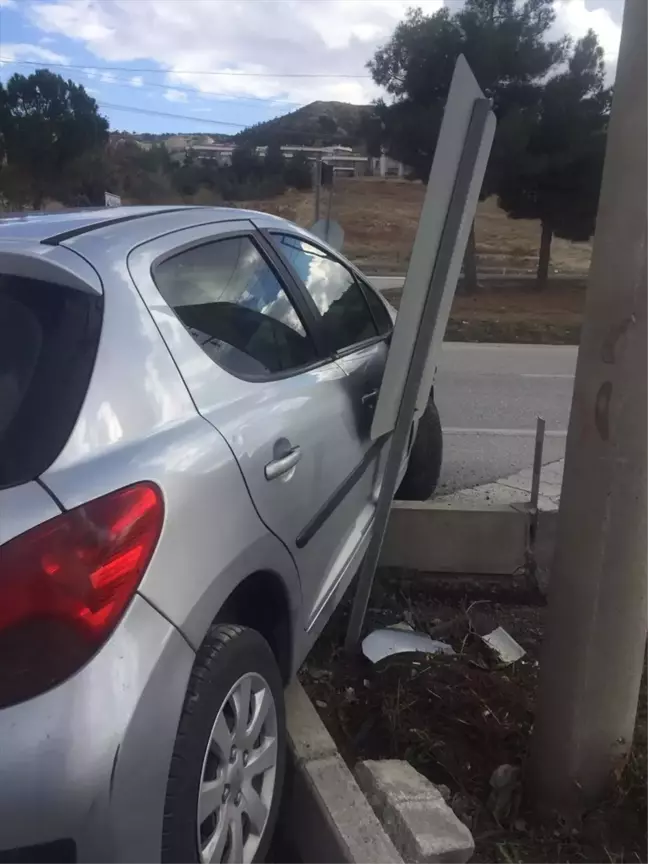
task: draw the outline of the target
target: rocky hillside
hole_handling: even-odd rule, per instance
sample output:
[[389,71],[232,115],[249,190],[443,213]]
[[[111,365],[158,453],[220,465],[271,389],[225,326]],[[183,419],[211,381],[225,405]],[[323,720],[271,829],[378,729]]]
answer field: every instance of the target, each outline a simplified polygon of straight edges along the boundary
[[246,129],[236,135],[234,139],[254,146],[267,145],[272,143],[285,144],[324,145],[337,143],[348,146],[356,146],[362,143],[363,139],[361,127],[364,119],[370,111],[370,106],[362,106],[341,102],[316,101],[306,106],[272,120],[257,124]]

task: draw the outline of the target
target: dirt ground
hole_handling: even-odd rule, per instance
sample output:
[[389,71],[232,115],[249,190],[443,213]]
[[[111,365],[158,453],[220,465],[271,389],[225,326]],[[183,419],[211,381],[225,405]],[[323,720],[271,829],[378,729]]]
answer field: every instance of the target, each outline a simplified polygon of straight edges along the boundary
[[[615,789],[601,807],[586,813],[578,823],[568,825],[559,819],[541,824],[535,821],[523,798],[523,772],[533,722],[540,646],[546,611],[541,601],[524,596],[473,602],[455,593],[434,599],[426,588],[407,587],[407,582],[387,583],[383,580],[374,592],[368,618],[368,630],[404,621],[423,632],[445,631],[441,637],[455,648],[456,657],[404,654],[373,666],[363,657],[349,659],[341,649],[348,607],[339,608],[302,671],[301,680],[350,766],[360,759],[398,758],[408,760],[429,779],[446,787],[447,801],[472,830],[476,843],[474,862],[646,862],[646,689],[645,674],[633,750]],[[511,666],[498,668],[488,650],[472,629],[494,624],[502,625],[526,650],[526,656]],[[493,797],[489,779],[500,764],[513,766],[515,778],[504,797]]]
[[[340,223],[345,233],[343,253],[369,273],[404,272],[409,258],[426,189],[422,183],[404,180],[367,177],[363,178],[336,178],[331,217]],[[476,223],[476,242],[480,273],[535,273],[540,237],[540,226],[538,221],[509,219],[498,207],[494,198],[478,204]],[[267,201],[245,202],[240,205],[282,216],[305,227],[312,224],[314,217],[314,192],[290,190],[281,197]],[[591,254],[591,243],[574,243],[555,238],[552,247],[552,273],[558,275],[587,273]],[[323,191],[321,213],[325,214],[327,192]]]

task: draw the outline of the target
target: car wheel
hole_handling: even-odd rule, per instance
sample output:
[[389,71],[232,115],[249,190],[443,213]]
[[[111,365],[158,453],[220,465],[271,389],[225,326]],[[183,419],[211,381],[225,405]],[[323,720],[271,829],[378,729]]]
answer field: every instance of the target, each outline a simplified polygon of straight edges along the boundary
[[410,453],[407,470],[395,497],[403,500],[426,500],[431,497],[437,486],[441,471],[443,446],[441,422],[438,410],[434,402],[430,400],[424,412],[419,419],[417,431]]
[[219,625],[213,627],[196,657],[180,721],[169,773],[163,825],[162,858],[163,862],[250,862],[264,860],[275,825],[284,777],[286,737],[282,679],[275,658],[267,642],[256,631],[234,625]]

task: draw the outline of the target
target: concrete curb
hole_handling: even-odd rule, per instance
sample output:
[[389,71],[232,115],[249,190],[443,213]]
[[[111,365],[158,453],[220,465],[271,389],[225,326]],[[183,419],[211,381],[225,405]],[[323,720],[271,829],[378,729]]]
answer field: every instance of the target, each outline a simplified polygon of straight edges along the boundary
[[529,520],[526,512],[509,505],[486,505],[470,502],[447,503],[434,501],[424,502],[411,502],[395,501],[392,509],[379,565],[431,572],[512,575],[525,565]]
[[[520,574],[528,565],[529,536],[531,521],[528,507],[517,504],[506,505],[498,504],[483,505],[469,501],[447,503],[441,502],[408,502],[394,501],[380,559],[380,566],[436,573],[505,576]],[[535,555],[539,571],[545,579],[551,564],[555,542],[558,511],[552,510],[539,512],[535,549]]]
[[[380,566],[436,573],[509,576],[522,572],[529,564],[531,515],[529,501],[532,480],[531,471],[526,469],[519,473],[482,486],[463,490],[426,502],[394,501],[381,555]],[[541,583],[545,582],[553,556],[564,459],[543,466],[540,488],[538,526],[534,551]]]
[[302,860],[311,864],[326,864],[332,862],[363,862],[367,864],[402,864],[402,859],[380,823],[300,684],[294,681],[286,692],[286,704],[288,735],[288,759],[286,780],[279,825],[279,830]]

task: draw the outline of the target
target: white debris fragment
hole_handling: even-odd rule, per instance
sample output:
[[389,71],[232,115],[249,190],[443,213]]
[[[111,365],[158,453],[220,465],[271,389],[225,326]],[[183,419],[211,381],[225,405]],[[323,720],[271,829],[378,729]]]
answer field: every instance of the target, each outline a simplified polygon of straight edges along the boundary
[[491,632],[480,637],[495,653],[503,664],[508,665],[522,658],[526,652],[500,625]]
[[374,664],[385,658],[396,654],[414,652],[429,654],[437,654],[454,655],[455,653],[451,646],[438,640],[434,640],[425,634],[392,628],[374,630],[362,641],[362,650],[365,656]]

